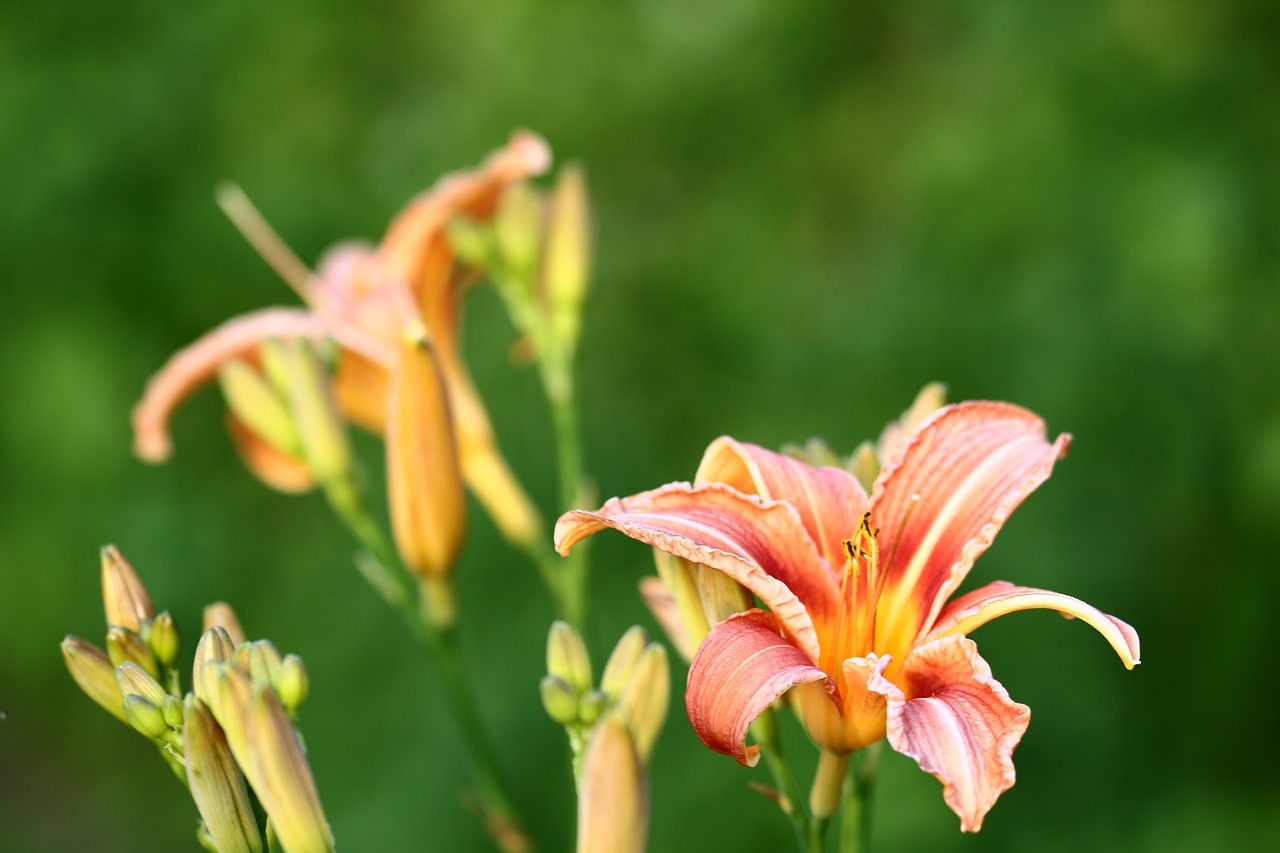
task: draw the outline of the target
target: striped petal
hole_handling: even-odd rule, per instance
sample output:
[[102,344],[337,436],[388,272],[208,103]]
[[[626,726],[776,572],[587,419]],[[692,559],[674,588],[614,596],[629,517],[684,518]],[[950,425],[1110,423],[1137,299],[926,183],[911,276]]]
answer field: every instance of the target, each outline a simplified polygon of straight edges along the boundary
[[888,575],[878,614],[877,647],[890,651],[909,648],[936,618],[944,602],[957,587],[1016,506],[1051,473],[1055,460],[1065,452],[1070,436],[1064,435],[1051,445],[1045,438],[1043,421],[1025,409],[1005,403],[969,402],[943,408],[925,422],[901,447],[900,456],[883,468],[874,486],[871,501],[872,521],[883,531],[879,549]]
[[960,818],[962,831],[976,832],[999,795],[1013,785],[1016,778],[1011,756],[1029,724],[1030,708],[1012,701],[1002,686],[992,678],[988,664],[978,655],[976,645],[965,637],[953,636],[933,641],[912,651],[901,674],[904,690],[874,673],[867,686],[887,696],[887,737],[893,749],[916,760],[920,767],[944,783],[944,800]]
[[733,757],[744,766],[753,766],[758,761],[759,745],[746,745],[745,739],[751,723],[794,685],[823,681],[829,694],[835,686],[823,671],[814,665],[806,654],[781,635],[779,622],[768,612],[756,609],[733,616],[716,626],[704,640],[690,666],[686,695],[686,705],[690,721],[703,743],[713,750]]
[[814,620],[823,621],[836,611],[838,592],[829,564],[820,556],[794,509],[788,505],[746,495],[724,485],[675,483],[623,499],[612,498],[598,512],[574,511],[564,514],[556,524],[555,543],[562,555],[584,537],[608,527],[667,552],[724,573],[756,595],[775,613],[787,634],[811,660],[818,660],[819,652]]
[[696,475],[697,482],[721,482],[742,492],[758,494],[765,499],[787,502],[797,510],[806,529],[831,567],[841,566],[845,560],[841,542],[851,537],[867,507],[867,496],[858,481],[848,472],[834,467],[816,467],[751,444],[742,443],[728,437],[722,437],[710,444]]
[[1136,631],[1125,622],[1102,612],[1078,599],[1054,592],[1018,586],[1002,581],[998,581],[966,594],[948,603],[924,640],[928,641],[951,635],[967,634],[979,626],[997,617],[1014,611],[1034,609],[1052,609],[1069,618],[1078,618],[1096,629],[1111,644],[1128,670],[1140,663],[1140,644]]

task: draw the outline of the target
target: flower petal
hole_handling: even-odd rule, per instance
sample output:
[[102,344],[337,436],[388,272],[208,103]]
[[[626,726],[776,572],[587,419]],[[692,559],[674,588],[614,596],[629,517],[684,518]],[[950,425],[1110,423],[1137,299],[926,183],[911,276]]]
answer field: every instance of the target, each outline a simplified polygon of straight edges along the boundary
[[805,527],[824,557],[833,568],[843,565],[845,558],[841,543],[852,536],[867,506],[867,497],[862,487],[849,472],[833,467],[816,467],[754,445],[739,442],[727,436],[716,440],[708,447],[696,476],[697,482],[721,482],[747,494],[755,493],[766,499],[789,503],[797,510]]
[[823,621],[836,611],[838,591],[829,566],[818,553],[792,506],[745,495],[725,485],[675,483],[623,499],[613,498],[597,512],[575,511],[564,514],[556,524],[555,545],[562,555],[583,538],[608,526],[664,551],[723,572],[757,595],[775,614],[790,637],[814,661],[819,652],[814,620]]
[[300,494],[314,489],[317,484],[309,466],[303,459],[291,455],[275,447],[249,428],[241,419],[228,411],[227,424],[232,442],[245,466],[253,474],[270,487],[287,494]]
[[1079,618],[1099,631],[1113,647],[1127,668],[1132,670],[1140,661],[1140,647],[1137,632],[1125,622],[1102,612],[1080,600],[1069,596],[1040,589],[1016,586],[1007,582],[998,581],[966,594],[948,603],[927,636],[926,641],[956,634],[967,634],[979,626],[999,616],[1019,610],[1040,609],[1055,610],[1069,618]]
[[779,622],[771,613],[757,609],[732,616],[711,630],[690,665],[686,695],[688,716],[700,739],[712,750],[732,756],[744,766],[755,766],[760,746],[745,744],[746,734],[752,722],[791,687],[808,682],[825,681],[828,694],[834,690],[834,685],[823,671],[814,665],[805,653],[781,635]]
[[926,421],[901,447],[900,456],[883,467],[872,492],[871,507],[873,522],[882,530],[879,551],[888,575],[878,615],[877,647],[891,652],[909,647],[932,624],[945,601],[966,576],[975,559],[990,545],[995,535],[1014,508],[1050,474],[1055,461],[1066,451],[1070,437],[1064,434],[1052,445],[1046,442],[1042,420],[1025,409],[1005,403],[971,402],[945,407]]
[[219,326],[175,354],[148,382],[143,398],[135,407],[132,414],[135,453],[147,462],[164,462],[173,451],[167,425],[173,412],[187,396],[216,376],[219,366],[229,358],[250,356],[267,337],[306,337],[319,340],[327,335],[325,326],[318,317],[302,309],[269,308],[235,318]]
[[970,639],[951,635],[912,650],[902,674],[905,691],[874,673],[867,686],[888,696],[887,740],[895,750],[916,760],[920,767],[944,783],[944,800],[960,818],[962,831],[977,832],[981,827],[984,817],[1001,793],[1013,785],[1016,778],[1011,756],[1029,724],[1030,708],[1012,701],[1002,686],[992,678],[990,670]]

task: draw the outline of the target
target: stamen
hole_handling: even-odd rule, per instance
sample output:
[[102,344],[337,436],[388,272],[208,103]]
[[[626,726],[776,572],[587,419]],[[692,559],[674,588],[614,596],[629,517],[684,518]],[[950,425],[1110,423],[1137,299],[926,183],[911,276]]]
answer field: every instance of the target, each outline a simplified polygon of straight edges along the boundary
[[876,580],[868,606],[870,613],[870,626],[871,642],[874,642],[876,627],[878,603],[882,593],[894,559],[902,540],[902,536],[908,521],[920,500],[919,494],[913,493],[903,514],[894,537],[893,546],[887,558],[882,571],[878,571]]
[[233,224],[266,262],[308,304],[314,276],[304,262],[294,253],[266,220],[239,186],[231,182],[218,187],[216,197],[218,204]]

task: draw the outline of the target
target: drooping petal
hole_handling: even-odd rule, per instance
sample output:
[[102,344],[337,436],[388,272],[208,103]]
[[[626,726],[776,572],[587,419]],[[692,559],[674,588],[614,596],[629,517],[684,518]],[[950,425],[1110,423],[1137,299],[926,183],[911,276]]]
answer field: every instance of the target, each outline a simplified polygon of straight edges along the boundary
[[269,308],[235,318],[219,326],[177,353],[149,380],[143,397],[132,412],[135,454],[147,462],[164,462],[173,451],[167,425],[171,415],[186,397],[215,377],[221,364],[228,359],[248,357],[264,339],[271,337],[306,337],[317,340],[326,337],[326,327],[317,316],[301,309]]
[[914,649],[902,672],[903,690],[881,676],[872,675],[867,686],[887,696],[887,737],[893,749],[916,760],[922,769],[938,778],[944,784],[944,799],[961,820],[961,830],[976,833],[981,827],[984,817],[1001,793],[1013,785],[1016,778],[1011,756],[1029,724],[1030,708],[1011,700],[1002,686],[992,678],[988,664],[978,655],[976,644],[962,636],[947,636]]
[[811,739],[820,746],[835,752],[849,752],[864,748],[884,737],[886,722],[886,698],[882,693],[869,689],[868,684],[873,676],[880,677],[891,662],[891,657],[872,654],[864,657],[849,658],[842,663],[837,694],[838,704],[820,691],[821,685],[816,682],[798,685],[794,694],[794,704]]
[[746,744],[745,739],[751,723],[789,689],[798,684],[823,681],[829,694],[835,686],[823,671],[814,665],[806,654],[781,635],[779,621],[766,611],[756,609],[733,616],[716,626],[705,639],[691,663],[686,691],[686,705],[690,721],[703,743],[713,750],[733,757],[744,766],[755,766],[760,746]]
[[967,634],[979,626],[999,616],[1019,610],[1040,609],[1055,610],[1069,618],[1078,618],[1095,628],[1112,645],[1127,669],[1133,669],[1140,661],[1140,647],[1137,632],[1125,622],[1102,612],[1080,600],[1069,596],[1040,589],[1016,586],[1007,582],[997,581],[966,594],[948,603],[924,640],[928,641],[955,634]]
[[858,481],[849,472],[833,467],[816,467],[754,445],[740,442],[728,437],[720,437],[708,447],[697,473],[696,482],[723,482],[742,492],[758,494],[766,499],[786,502],[795,507],[821,554],[833,568],[843,565],[844,557],[841,543],[852,536],[867,506],[867,496]]
[[608,526],[630,537],[686,559],[721,571],[761,598],[780,621],[785,631],[812,660],[818,660],[818,641],[814,625],[836,611],[838,591],[829,566],[819,554],[794,509],[788,505],[743,494],[725,485],[675,483],[623,499],[613,498],[597,512],[575,511],[564,514],[556,524],[555,545],[562,555],[581,539]]
[[1046,440],[1042,420],[1025,409],[1005,403],[968,402],[942,408],[901,445],[900,456],[882,468],[871,497],[872,520],[881,530],[879,550],[887,578],[878,613],[877,647],[893,652],[907,648],[932,624],[946,599],[964,579],[976,558],[985,550],[1015,507],[1049,475],[1055,462],[1067,449],[1070,437],[1062,434],[1053,445]]

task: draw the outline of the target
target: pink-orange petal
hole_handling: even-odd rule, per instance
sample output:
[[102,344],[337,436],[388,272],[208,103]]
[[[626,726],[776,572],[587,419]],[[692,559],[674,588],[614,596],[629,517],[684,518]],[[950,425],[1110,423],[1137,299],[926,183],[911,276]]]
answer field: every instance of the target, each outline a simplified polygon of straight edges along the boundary
[[217,327],[171,357],[148,382],[143,396],[132,412],[135,454],[147,462],[164,462],[173,451],[167,426],[172,414],[185,398],[215,377],[220,366],[229,358],[249,356],[263,340],[272,337],[305,337],[321,340],[327,333],[324,324],[314,315],[302,309],[269,308],[234,318]]
[[997,617],[1014,611],[1034,609],[1052,609],[1070,618],[1078,618],[1096,629],[1111,645],[1128,669],[1133,669],[1140,661],[1140,644],[1136,631],[1126,623],[1099,610],[1074,597],[1039,589],[1016,586],[1007,582],[997,581],[966,594],[948,603],[939,616],[938,620],[926,636],[926,641],[954,634],[967,634],[979,626]]
[[897,649],[914,641],[933,620],[1016,506],[1051,474],[1054,463],[1068,447],[1069,436],[1063,435],[1052,445],[1046,440],[1042,419],[1024,409],[1007,403],[969,402],[945,407],[926,420],[901,447],[900,456],[883,468],[874,486],[871,501],[872,523],[882,529],[879,550],[889,572],[879,613],[878,646]]
[[825,621],[836,611],[838,592],[830,567],[819,554],[792,506],[743,494],[725,485],[675,483],[623,499],[613,498],[597,512],[575,511],[564,514],[556,524],[555,543],[562,555],[584,537],[608,527],[667,552],[724,573],[755,594],[775,613],[788,635],[813,661],[818,659],[818,640],[813,621]]
[[745,739],[751,723],[794,685],[825,680],[828,692],[834,691],[834,684],[802,651],[781,635],[778,621],[768,612],[756,609],[735,615],[716,625],[704,640],[690,665],[686,694],[686,705],[689,718],[700,739],[712,750],[731,756],[745,766],[755,766],[760,746],[746,744]]
[[278,449],[250,429],[241,419],[227,412],[227,425],[233,444],[247,469],[268,486],[286,494],[298,494],[307,492],[315,488],[317,483],[306,461]]
[[944,783],[944,800],[960,818],[962,831],[976,832],[999,795],[1014,784],[1016,777],[1011,756],[1029,724],[1030,708],[1011,700],[1002,686],[992,678],[988,664],[978,655],[976,644],[962,636],[948,636],[916,648],[908,658],[902,674],[903,690],[882,677],[872,676],[867,686],[887,696],[887,737],[893,749],[916,760],[920,767]]
[[696,481],[725,483],[744,493],[755,493],[767,499],[787,502],[796,509],[820,552],[833,568],[842,566],[845,558],[841,542],[853,536],[859,520],[867,508],[868,499],[862,487],[849,472],[833,467],[816,467],[751,444],[739,442],[727,436],[716,440],[708,447],[696,476]]

